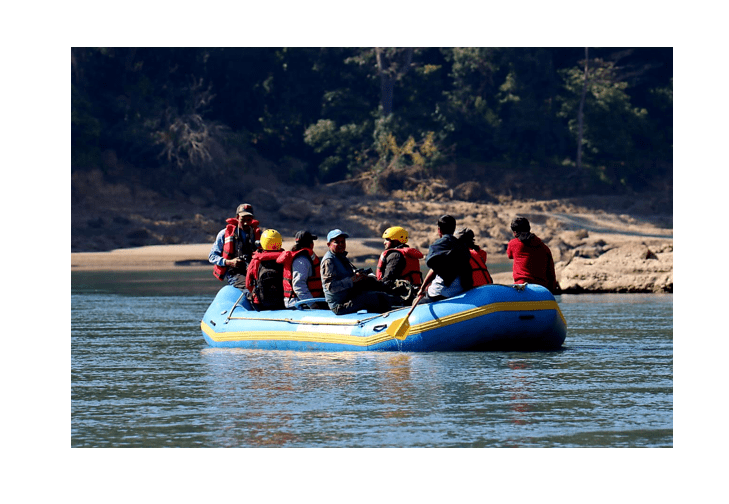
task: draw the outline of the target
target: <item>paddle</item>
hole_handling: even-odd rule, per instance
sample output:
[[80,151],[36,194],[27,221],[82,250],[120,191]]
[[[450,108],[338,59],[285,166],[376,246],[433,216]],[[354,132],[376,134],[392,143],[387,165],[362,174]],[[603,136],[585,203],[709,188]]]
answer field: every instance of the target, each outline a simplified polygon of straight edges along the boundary
[[406,315],[403,319],[399,319],[395,321],[387,328],[386,332],[394,338],[403,340],[407,338],[407,336],[410,326],[408,320],[411,314],[417,305],[424,296],[424,292],[423,294],[419,295],[414,303]]

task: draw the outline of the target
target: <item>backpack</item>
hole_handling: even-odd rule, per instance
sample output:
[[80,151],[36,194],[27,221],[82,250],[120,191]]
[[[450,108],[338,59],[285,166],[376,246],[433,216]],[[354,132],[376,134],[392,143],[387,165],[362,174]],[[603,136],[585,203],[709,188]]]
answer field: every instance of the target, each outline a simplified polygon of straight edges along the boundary
[[257,308],[267,310],[284,309],[283,274],[283,264],[275,262],[277,260],[270,260],[266,261],[261,261],[258,271],[258,275],[254,288],[254,297],[257,301]]

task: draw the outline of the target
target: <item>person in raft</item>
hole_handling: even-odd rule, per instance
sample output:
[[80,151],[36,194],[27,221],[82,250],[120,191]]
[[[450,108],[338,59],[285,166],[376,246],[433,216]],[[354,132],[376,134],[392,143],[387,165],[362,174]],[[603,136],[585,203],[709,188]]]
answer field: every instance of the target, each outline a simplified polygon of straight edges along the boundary
[[255,220],[253,213],[253,207],[249,204],[242,204],[237,207],[235,218],[226,219],[226,227],[219,232],[209,254],[209,262],[214,265],[213,273],[216,278],[240,289],[244,289],[247,268],[253,254],[257,249],[256,241],[260,239],[261,233],[259,226],[259,221]]
[[262,233],[260,243],[263,250],[254,252],[247,270],[246,281],[247,297],[254,308],[259,311],[284,309],[283,278],[283,264],[278,262],[279,257],[284,253],[282,249],[282,236],[277,230],[269,229]]
[[507,255],[509,259],[513,259],[513,278],[515,283],[534,283],[545,287],[553,293],[559,292],[559,286],[556,280],[554,261],[549,247],[545,244],[535,234],[531,233],[529,220],[523,217],[517,217],[511,223],[511,227],[514,237],[507,245]]
[[[295,235],[295,244],[291,251],[286,251],[276,260],[283,265],[283,291],[286,308],[293,308],[297,302],[311,299],[324,297],[320,268],[320,259],[314,252],[314,241],[319,238],[307,230],[300,230]],[[330,309],[325,302],[314,302],[306,305],[310,308],[321,309]]]
[[454,235],[457,239],[463,243],[470,253],[470,264],[472,275],[473,287],[477,287],[483,285],[492,284],[493,281],[486,265],[487,259],[487,252],[475,244],[475,237],[474,232],[469,228],[465,227],[457,230]]
[[376,273],[376,278],[388,288],[392,294],[400,296],[408,305],[412,302],[416,293],[423,281],[420,266],[420,260],[424,257],[420,251],[407,245],[408,239],[408,232],[399,225],[386,229],[382,236],[385,249],[379,257]]
[[353,313],[364,309],[372,313],[383,313],[390,310],[394,306],[402,306],[402,301],[398,298],[386,293],[384,285],[366,273],[354,267],[347,257],[346,246],[346,239],[348,235],[339,229],[334,229],[327,234],[327,245],[329,249],[321,261],[321,273],[324,295],[330,309],[337,315]]
[[456,228],[456,219],[449,215],[442,215],[437,222],[437,230],[439,237],[430,247],[426,260],[426,265],[430,268],[418,292],[415,303],[422,297],[422,303],[432,302],[458,295],[472,287],[472,277],[470,263],[470,254],[462,242],[452,236]]

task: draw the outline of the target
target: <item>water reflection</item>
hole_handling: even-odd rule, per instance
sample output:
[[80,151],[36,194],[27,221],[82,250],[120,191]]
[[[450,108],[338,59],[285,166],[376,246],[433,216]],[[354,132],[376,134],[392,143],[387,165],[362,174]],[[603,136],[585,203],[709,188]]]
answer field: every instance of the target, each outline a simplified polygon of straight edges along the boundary
[[506,377],[506,389],[509,394],[509,406],[513,413],[511,420],[514,424],[523,425],[529,423],[529,418],[531,394],[529,390],[530,385],[526,371],[532,366],[527,361],[521,360],[510,360],[507,364],[509,372]]
[[411,366],[412,356],[408,354],[394,354],[378,362],[382,372],[376,374],[376,378],[379,383],[378,398],[383,406],[382,417],[387,418],[406,418],[412,415],[412,409],[407,406],[414,402],[413,386],[411,379]]

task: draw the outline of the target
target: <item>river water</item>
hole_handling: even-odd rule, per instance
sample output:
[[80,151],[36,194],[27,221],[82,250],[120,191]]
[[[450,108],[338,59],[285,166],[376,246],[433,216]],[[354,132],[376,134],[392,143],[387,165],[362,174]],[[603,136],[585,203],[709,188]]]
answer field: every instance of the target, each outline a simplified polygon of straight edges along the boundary
[[199,322],[220,284],[206,273],[72,273],[71,318],[71,447],[673,447],[673,295],[613,294],[558,295],[557,299],[569,326],[564,349],[555,352],[429,353],[313,353],[209,348],[202,338]]

